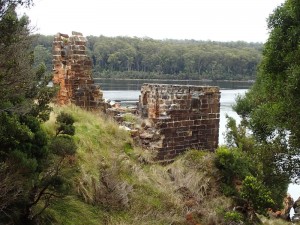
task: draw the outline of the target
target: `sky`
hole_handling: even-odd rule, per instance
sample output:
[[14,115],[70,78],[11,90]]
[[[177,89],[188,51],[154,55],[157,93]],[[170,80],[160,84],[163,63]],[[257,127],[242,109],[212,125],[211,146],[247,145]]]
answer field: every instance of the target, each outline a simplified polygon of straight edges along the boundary
[[[276,7],[283,3],[285,0],[79,0],[34,0],[34,6],[24,12],[29,16],[34,32],[46,35],[54,35],[59,32],[69,34],[73,31],[81,32],[85,36],[91,35],[98,36],[102,35],[113,37],[117,36],[140,37],[149,37],[155,39],[186,39],[220,41],[235,41],[258,42],[265,42],[268,37],[267,23],[266,20]],[[20,15],[24,11],[20,10]]]

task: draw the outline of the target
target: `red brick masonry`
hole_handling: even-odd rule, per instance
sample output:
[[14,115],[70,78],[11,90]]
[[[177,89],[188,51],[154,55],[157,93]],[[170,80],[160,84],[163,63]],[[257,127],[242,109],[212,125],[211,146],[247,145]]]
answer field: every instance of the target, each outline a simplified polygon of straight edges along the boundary
[[218,87],[201,86],[168,85],[164,84],[144,84],[141,89],[141,94],[139,102],[139,107],[140,115],[144,118],[151,119],[160,136],[160,140],[152,145],[152,149],[158,151],[157,156],[157,160],[169,160],[180,154],[188,149],[194,149],[214,151],[218,145],[220,110],[220,92]]
[[98,86],[94,84],[92,76],[92,62],[86,53],[86,38],[82,36],[82,34],[78,32],[72,32],[70,38],[68,35],[59,33],[55,36],[53,43],[53,67],[54,75],[53,82],[59,85],[60,89],[57,96],[57,103],[62,105],[65,104],[72,103],[88,110],[104,110],[105,105],[103,99],[103,95]]

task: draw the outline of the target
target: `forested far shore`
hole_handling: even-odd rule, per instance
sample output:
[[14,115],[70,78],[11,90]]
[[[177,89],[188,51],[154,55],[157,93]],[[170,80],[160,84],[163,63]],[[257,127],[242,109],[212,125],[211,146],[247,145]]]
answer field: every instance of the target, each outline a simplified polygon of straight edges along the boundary
[[[98,78],[141,79],[171,79],[186,80],[190,79],[197,80],[205,79],[214,80],[254,80],[256,76],[257,67],[261,60],[263,43],[231,42],[199,41],[193,40],[155,40],[150,38],[124,37],[87,36],[88,42],[87,47],[87,51],[93,62],[93,77]],[[46,65],[49,72],[52,68],[52,43],[55,36],[48,36],[37,34],[33,44],[34,52],[35,64],[38,65],[43,61]]]

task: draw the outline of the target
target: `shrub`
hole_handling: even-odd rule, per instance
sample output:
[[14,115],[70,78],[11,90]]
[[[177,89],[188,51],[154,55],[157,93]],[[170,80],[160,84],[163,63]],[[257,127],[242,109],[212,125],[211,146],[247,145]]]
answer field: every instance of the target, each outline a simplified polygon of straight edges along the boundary
[[218,169],[220,169],[223,175],[223,179],[226,184],[230,184],[231,185],[234,179],[234,178],[243,179],[247,175],[249,175],[249,168],[250,166],[247,159],[245,155],[237,149],[232,148],[230,149],[226,147],[222,146],[217,149],[216,154],[216,165]]
[[247,202],[250,208],[253,208],[257,213],[261,214],[266,215],[267,209],[273,207],[274,203],[273,199],[271,197],[271,192],[267,190],[265,186],[258,180],[254,177],[252,176],[248,176],[243,180],[243,185],[241,191],[241,197],[245,199]]
[[60,136],[54,137],[51,142],[49,147],[52,153],[63,157],[67,155],[74,155],[76,151],[77,148],[75,143],[72,137],[66,135],[62,135]]
[[56,130],[56,135],[62,134],[73,135],[75,134],[75,127],[73,125],[74,121],[75,122],[73,117],[70,114],[62,112],[57,116],[56,122],[57,120],[58,126]]

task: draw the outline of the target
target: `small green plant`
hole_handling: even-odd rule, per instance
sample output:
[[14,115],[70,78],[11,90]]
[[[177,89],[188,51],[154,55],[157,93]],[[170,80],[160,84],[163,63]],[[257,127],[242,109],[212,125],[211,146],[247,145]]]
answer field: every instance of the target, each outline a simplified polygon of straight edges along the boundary
[[236,223],[241,221],[243,220],[243,216],[238,212],[234,211],[228,211],[230,212],[226,212],[224,216],[224,218],[228,225],[229,224],[232,222],[236,222]]
[[132,123],[136,123],[137,121],[137,117],[131,113],[127,113],[123,115],[123,117],[124,121]]
[[124,144],[124,152],[129,156],[131,156],[132,155],[134,150],[132,144],[129,142],[128,142]]
[[188,151],[187,151],[185,155],[185,159],[190,162],[197,163],[202,163],[203,159],[204,156],[207,155],[207,152],[203,151],[195,150],[190,150]]

